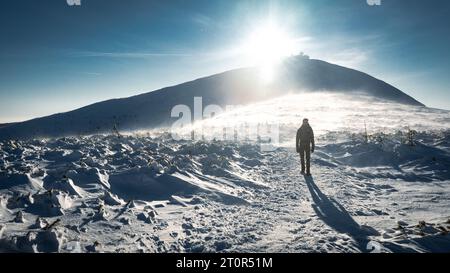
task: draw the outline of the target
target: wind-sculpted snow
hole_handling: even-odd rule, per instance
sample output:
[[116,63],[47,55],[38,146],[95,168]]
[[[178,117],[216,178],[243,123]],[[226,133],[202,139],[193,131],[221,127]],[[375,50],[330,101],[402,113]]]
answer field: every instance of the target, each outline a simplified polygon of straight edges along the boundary
[[[95,210],[90,217],[92,221],[112,219],[104,210],[102,206],[129,207],[144,206],[144,212],[137,213],[137,218],[154,223],[155,213],[147,214],[155,206],[169,204],[203,204],[207,200],[228,205],[249,205],[252,201],[252,192],[254,188],[264,189],[269,187],[261,180],[261,172],[257,173],[251,170],[262,163],[258,146],[250,144],[234,144],[174,141],[166,136],[155,138],[140,136],[127,136],[119,138],[115,136],[93,136],[80,138],[64,138],[52,140],[18,141],[9,141],[0,143],[0,156],[2,163],[0,171],[0,185],[2,208],[0,218],[2,222],[9,216],[15,218],[14,223],[30,226],[30,222],[36,222],[33,227],[39,226],[37,234],[41,234],[42,228],[50,225],[41,223],[42,219],[81,213],[79,217],[86,216],[82,210],[91,209]],[[39,239],[20,238],[12,247],[19,251],[60,251],[61,242],[54,238],[57,248],[49,248]],[[118,217],[125,212],[118,208],[118,213],[114,218],[121,222],[131,223],[131,219]],[[35,242],[38,248],[31,248]],[[31,240],[26,244],[23,240]],[[57,236],[49,234],[45,236]],[[261,166],[260,171],[265,168]]]
[[[365,252],[373,250],[381,252],[450,252],[450,223],[448,211],[450,204],[450,136],[448,112],[419,106],[408,106],[362,97],[350,100],[347,96],[322,93],[291,95],[242,107],[186,128],[189,133],[202,125],[205,139],[174,140],[169,133],[162,130],[158,133],[145,131],[119,135],[97,135],[21,141],[9,140],[0,142],[0,251],[41,252],[223,252],[246,251],[269,252]],[[274,143],[274,150],[262,151],[258,138],[239,138],[229,141],[214,137],[214,127],[260,124],[265,122],[280,124],[280,143]],[[316,150],[312,157],[312,177],[304,177],[299,170],[299,159],[293,147],[295,132],[303,117],[308,117],[316,133]]]
[[[146,252],[273,251],[293,252],[313,251],[352,252],[367,251],[366,246],[378,245],[377,252],[407,252],[450,251],[450,241],[445,213],[450,203],[449,170],[449,131],[423,133],[416,134],[414,147],[405,142],[402,134],[371,135],[367,144],[362,135],[337,132],[319,135],[317,150],[313,157],[313,172],[318,174],[308,180],[299,175],[298,160],[292,148],[281,148],[263,154],[256,143],[217,141],[175,141],[165,134],[157,136],[146,135],[73,137],[52,140],[8,141],[0,143],[0,250],[5,251],[38,252]],[[401,182],[414,184],[413,188]]]
[[[54,140],[30,141],[32,142],[11,141],[3,143],[1,153],[3,161],[0,188],[7,189],[15,186],[30,189],[39,189],[43,190],[58,189],[77,196],[85,196],[89,194],[104,191],[111,191],[127,201],[137,199],[149,201],[169,199],[173,194],[190,195],[197,193],[211,194],[214,198],[228,202],[246,202],[242,196],[238,197],[236,193],[245,192],[245,186],[264,186],[250,179],[243,179],[257,162],[252,162],[252,166],[246,166],[248,160],[245,154],[258,155],[258,147],[250,145],[235,145],[229,144],[225,146],[221,143],[203,143],[177,142],[165,138],[153,139],[149,137],[139,137],[127,136],[120,138],[109,136],[94,136],[81,138],[65,138]],[[219,176],[223,179],[214,179]]]
[[417,133],[413,138],[411,144],[408,135],[408,131],[399,131],[394,134],[389,134],[379,133],[368,136],[370,139],[366,140],[364,134],[333,133],[323,136],[322,140],[333,144],[327,144],[321,147],[317,155],[317,163],[338,168],[343,168],[347,169],[349,174],[362,179],[384,178],[399,179],[415,182],[419,181],[450,180],[450,152],[449,148],[450,134],[450,130],[438,132],[425,132]]

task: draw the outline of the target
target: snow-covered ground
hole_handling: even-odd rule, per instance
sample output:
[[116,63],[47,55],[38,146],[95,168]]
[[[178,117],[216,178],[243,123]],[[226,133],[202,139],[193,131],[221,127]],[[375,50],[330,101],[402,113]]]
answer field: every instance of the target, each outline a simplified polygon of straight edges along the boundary
[[[221,251],[266,252],[368,252],[372,250],[386,252],[450,252],[450,113],[446,111],[384,102],[362,97],[358,99],[323,93],[291,95],[239,108],[203,122],[204,132],[211,135],[212,127],[269,122],[279,124],[280,142],[273,151],[262,151],[258,142],[243,140],[232,141],[212,140],[174,140],[166,132],[135,132],[118,137],[113,135],[98,135],[55,139],[0,142],[0,251],[61,252],[213,252]],[[293,148],[295,132],[303,117],[308,117],[316,133],[317,148],[312,158],[312,178],[300,175],[298,156]],[[410,145],[407,135],[410,129],[416,130],[414,145]],[[364,122],[369,136],[366,142]]]

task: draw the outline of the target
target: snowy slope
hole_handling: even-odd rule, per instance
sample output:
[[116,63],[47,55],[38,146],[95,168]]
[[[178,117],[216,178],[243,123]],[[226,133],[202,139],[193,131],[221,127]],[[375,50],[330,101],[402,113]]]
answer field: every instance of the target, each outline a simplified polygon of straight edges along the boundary
[[[204,127],[266,122],[268,117],[280,124],[280,143],[275,151],[262,152],[257,142],[244,140],[230,141],[213,140],[209,141],[174,140],[166,133],[140,132],[118,138],[112,134],[42,140],[0,141],[0,251],[51,252],[206,252],[214,251],[307,252],[450,252],[450,129],[450,113],[446,111],[388,102],[367,97],[356,97],[323,92],[318,94],[293,94],[248,105],[203,122]],[[313,156],[313,175],[310,179],[299,174],[299,158],[293,147],[293,135],[303,117],[309,117],[317,138],[317,148]],[[412,147],[408,142],[407,129],[417,130]],[[364,121],[370,139],[365,142]]]
[[72,111],[10,125],[0,129],[0,140],[11,139],[28,139],[38,137],[55,137],[92,134],[110,132],[115,124],[122,130],[130,130],[154,128],[172,124],[174,119],[170,117],[171,110],[175,105],[182,104],[187,105],[193,110],[193,96],[202,96],[204,105],[215,104],[222,106],[246,104],[284,95],[290,92],[316,92],[324,90],[343,93],[352,94],[356,97],[362,92],[371,96],[401,103],[422,106],[419,102],[390,85],[361,72],[317,60],[311,60],[299,57],[293,57],[286,60],[277,68],[275,80],[269,84],[261,82],[261,67],[246,68],[229,71],[178,85],[123,99],[115,99],[101,102]]

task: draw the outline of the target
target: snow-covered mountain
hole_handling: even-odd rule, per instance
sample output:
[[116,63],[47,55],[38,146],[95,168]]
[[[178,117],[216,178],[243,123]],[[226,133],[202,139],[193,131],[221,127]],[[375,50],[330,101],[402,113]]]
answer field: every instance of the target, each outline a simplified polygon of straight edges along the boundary
[[110,132],[115,124],[122,130],[148,129],[170,125],[174,120],[170,115],[172,109],[175,105],[182,104],[193,107],[193,96],[202,97],[203,104],[230,105],[242,105],[284,95],[291,92],[317,92],[325,90],[329,92],[339,92],[359,96],[361,92],[374,97],[409,105],[422,106],[422,104],[394,87],[386,83],[361,72],[321,61],[298,56],[287,59],[276,68],[276,76],[273,82],[265,83],[261,80],[261,69],[257,67],[237,69],[139,95],[127,98],[109,100],[93,104],[76,110],[4,126],[0,126],[0,140],[11,139],[27,139],[39,137],[54,137],[74,135],[83,135]]

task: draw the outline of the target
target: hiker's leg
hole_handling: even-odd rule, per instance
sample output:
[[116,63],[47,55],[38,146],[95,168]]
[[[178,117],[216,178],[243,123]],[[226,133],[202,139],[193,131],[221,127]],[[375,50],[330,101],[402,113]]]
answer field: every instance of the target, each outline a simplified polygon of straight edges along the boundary
[[308,149],[305,151],[306,157],[306,170],[307,174],[310,174],[310,158],[311,154],[310,149]]
[[298,154],[300,154],[301,168],[301,172],[304,173],[305,171],[305,154],[303,149],[300,149],[300,153]]

